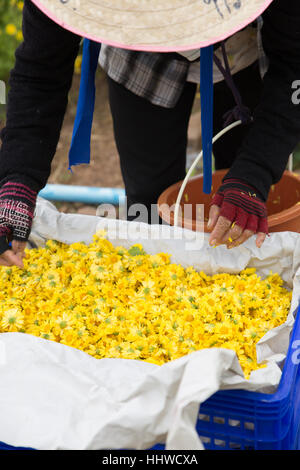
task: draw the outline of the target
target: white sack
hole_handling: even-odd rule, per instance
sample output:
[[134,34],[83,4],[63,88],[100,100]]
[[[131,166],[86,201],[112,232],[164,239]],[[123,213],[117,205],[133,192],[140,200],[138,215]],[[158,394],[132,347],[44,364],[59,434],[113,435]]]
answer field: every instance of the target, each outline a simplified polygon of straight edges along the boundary
[[[113,244],[128,247],[140,241],[147,253],[166,252],[172,254],[172,260],[185,266],[192,265],[210,275],[219,272],[237,273],[247,267],[255,267],[260,275],[265,276],[271,270],[278,273],[293,291],[292,306],[286,323],[267,333],[257,346],[259,359],[268,359],[268,367],[252,372],[250,380],[245,380],[235,352],[226,349],[214,348],[199,351],[161,366],[139,361],[116,359],[96,359],[83,352],[67,346],[21,333],[0,333],[0,372],[1,376],[0,397],[0,440],[14,446],[25,446],[42,449],[147,449],[160,442],[167,442],[167,449],[204,449],[195,429],[200,404],[218,390],[235,388],[267,392],[274,392],[280,380],[281,370],[278,365],[283,359],[288,347],[290,333],[294,320],[293,313],[298,304],[300,295],[300,235],[289,232],[272,234],[265,242],[262,249],[257,248],[253,239],[238,248],[229,251],[224,246],[209,248],[206,235],[202,249],[197,251],[186,251],[186,240],[166,240],[161,236],[159,240],[147,240],[144,235],[154,228],[145,224],[131,223],[89,216],[59,213],[50,202],[39,199],[30,241],[32,246],[41,245],[49,238],[68,243],[82,241],[88,244],[97,230],[106,229]],[[173,237],[177,229],[157,226],[157,230],[170,230]],[[184,231],[186,236],[195,236],[192,232]],[[126,230],[130,232],[122,239]]]

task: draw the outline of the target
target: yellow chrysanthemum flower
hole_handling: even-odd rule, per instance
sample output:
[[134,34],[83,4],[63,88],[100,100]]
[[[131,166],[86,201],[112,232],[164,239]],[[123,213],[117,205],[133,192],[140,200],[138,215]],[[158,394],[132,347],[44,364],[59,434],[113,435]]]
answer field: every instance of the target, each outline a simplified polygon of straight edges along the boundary
[[17,331],[23,327],[24,321],[24,317],[22,313],[19,309],[15,308],[6,311],[3,315],[1,323],[1,328],[2,326],[3,331],[7,331],[11,332],[13,331]]
[[49,340],[53,340],[82,350],[96,358],[122,358],[147,361],[159,365],[205,348],[222,347],[235,350],[247,378],[253,370],[263,366],[256,362],[256,344],[267,331],[281,324],[285,321],[290,308],[291,292],[284,288],[282,278],[272,272],[266,279],[261,279],[253,269],[247,269],[236,275],[222,273],[210,276],[191,267],[184,268],[170,261],[170,255],[163,253],[152,255],[145,253],[141,243],[128,248],[113,246],[104,236],[103,231],[99,231],[88,246],[82,243],[64,244],[49,240],[44,248],[28,250],[24,263],[25,269],[0,267],[0,332],[21,331]]

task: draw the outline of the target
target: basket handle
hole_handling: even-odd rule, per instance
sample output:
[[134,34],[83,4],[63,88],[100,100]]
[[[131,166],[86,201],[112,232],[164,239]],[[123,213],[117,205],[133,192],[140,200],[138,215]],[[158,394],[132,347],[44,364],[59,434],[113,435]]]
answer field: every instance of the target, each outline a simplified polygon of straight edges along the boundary
[[[201,159],[203,155],[203,149],[195,159],[187,173],[184,179],[177,197],[174,210],[174,226],[178,226],[178,219],[179,211],[181,200],[187,184],[193,171]],[[212,142],[213,144],[220,138],[225,134],[242,123],[243,122],[239,120],[231,124],[221,131],[213,138]],[[293,152],[289,157],[288,164],[287,166],[289,171],[293,171]]]
[[[174,226],[178,226],[178,218],[180,205],[182,197],[189,179],[193,171],[198,163],[201,159],[203,155],[203,149],[196,158],[192,164],[185,177],[182,184],[177,197],[174,210]],[[242,123],[241,119],[231,124],[221,131],[213,138],[212,142],[213,144],[220,138],[229,131],[235,127],[236,127]]]

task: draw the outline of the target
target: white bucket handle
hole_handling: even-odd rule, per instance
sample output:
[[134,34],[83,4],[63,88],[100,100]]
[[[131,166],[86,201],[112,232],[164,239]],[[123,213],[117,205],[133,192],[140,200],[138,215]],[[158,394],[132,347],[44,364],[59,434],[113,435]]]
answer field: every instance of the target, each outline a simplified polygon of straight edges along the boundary
[[[178,221],[179,211],[181,200],[187,184],[194,169],[201,159],[203,155],[203,151],[201,151],[192,164],[186,175],[184,180],[182,184],[176,200],[174,211],[174,226],[178,226]],[[213,138],[212,142],[213,144],[220,138],[229,131],[243,123],[239,120],[231,124],[221,131]],[[293,154],[291,154],[288,161],[288,170],[293,172]]]
[[[201,159],[203,155],[203,151],[201,151],[194,161],[187,173],[184,180],[182,184],[176,200],[174,212],[174,226],[178,226],[178,218],[180,205],[183,194],[189,179],[194,169]],[[242,121],[236,121],[221,131],[213,138],[212,142],[213,144],[226,133],[235,127],[236,127],[241,124],[242,124]]]

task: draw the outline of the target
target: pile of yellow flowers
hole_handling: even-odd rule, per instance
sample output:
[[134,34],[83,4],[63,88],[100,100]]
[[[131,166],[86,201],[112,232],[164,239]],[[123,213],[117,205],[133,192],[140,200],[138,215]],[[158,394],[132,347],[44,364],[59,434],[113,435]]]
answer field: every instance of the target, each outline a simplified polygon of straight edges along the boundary
[[26,251],[25,269],[0,267],[0,332],[22,332],[62,343],[81,350],[97,358],[126,358],[146,361],[160,365],[203,348],[222,347],[235,350],[247,378],[253,369],[259,368],[256,359],[256,343],[269,330],[283,323],[290,309],[291,293],[283,287],[283,282],[278,274],[271,274],[264,280],[257,276],[254,269],[246,269],[237,275],[221,274],[209,276],[190,267],[185,268],[170,262],[170,256],[163,253],[152,255],[146,254],[139,243],[127,250],[123,247],[115,247],[100,234],[96,234],[90,246],[80,243],[67,245],[54,241],[48,241],[45,247]]

